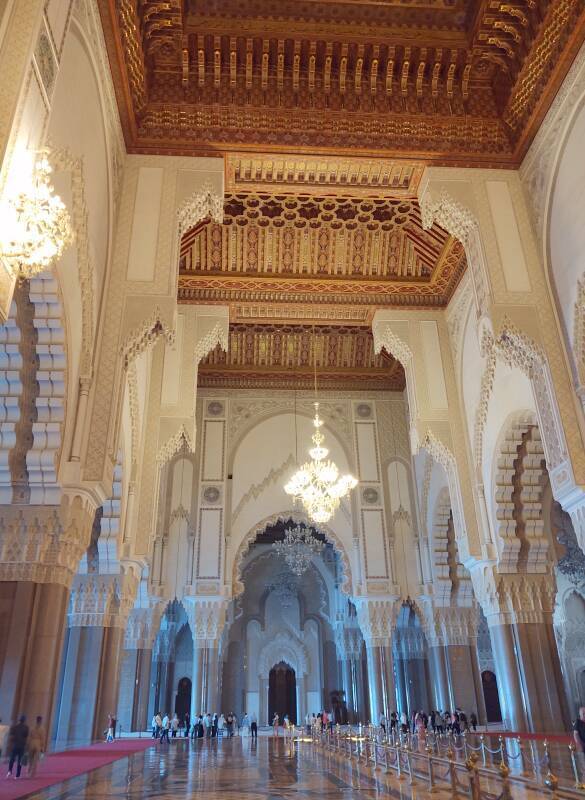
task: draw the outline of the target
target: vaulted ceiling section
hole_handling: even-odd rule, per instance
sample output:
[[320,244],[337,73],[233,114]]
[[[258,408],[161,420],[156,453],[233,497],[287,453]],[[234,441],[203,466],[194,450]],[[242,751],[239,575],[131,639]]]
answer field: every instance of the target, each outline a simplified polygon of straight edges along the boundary
[[245,151],[315,154],[332,153],[403,156],[441,164],[518,166],[585,35],[585,6],[582,0],[240,0],[100,0],[101,12],[127,145],[131,152],[182,154]]

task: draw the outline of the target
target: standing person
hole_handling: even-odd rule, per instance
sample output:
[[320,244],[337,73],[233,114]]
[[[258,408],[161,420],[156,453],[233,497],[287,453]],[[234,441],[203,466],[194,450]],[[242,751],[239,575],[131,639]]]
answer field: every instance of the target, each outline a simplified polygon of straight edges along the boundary
[[396,711],[392,711],[390,717],[390,732],[393,736],[396,732],[398,723],[398,719]]
[[156,715],[155,719],[156,727],[156,731],[155,738],[159,738],[161,736],[162,728],[162,718],[160,713],[159,711]]
[[401,724],[401,734],[406,735],[408,732],[408,719],[407,715],[405,711],[403,711],[400,718]]
[[162,731],[160,739],[161,745],[163,741],[169,742],[170,719],[166,711],[162,721]]
[[225,717],[223,713],[221,713],[218,719],[217,728],[217,734],[219,738],[223,738],[224,733],[226,725],[226,721]]
[[443,735],[444,731],[444,727],[443,720],[444,720],[443,715],[441,712],[437,711],[436,714],[436,731],[438,735]]
[[275,712],[272,723],[273,731],[273,736],[278,736],[279,719],[279,715]]
[[30,732],[28,739],[28,776],[34,779],[40,758],[44,754],[46,746],[46,732],[42,722],[42,717],[37,715],[35,726]]
[[585,706],[581,706],[578,711],[578,716],[573,725],[573,736],[577,752],[580,753],[582,758],[585,756]]
[[15,761],[17,765],[16,779],[20,778],[22,766],[22,761],[26,748],[29,732],[29,728],[26,722],[26,718],[23,714],[17,723],[11,726],[8,734],[9,742],[8,748],[10,755],[9,766],[6,778],[11,777]]
[[189,736],[190,726],[190,716],[189,712],[185,712],[184,722],[185,730],[184,735],[186,739]]
[[382,730],[384,737],[386,734],[386,718],[384,714],[385,713],[381,713],[379,719],[379,726]]
[[110,743],[114,741],[114,733],[113,729],[114,723],[114,718],[111,713],[108,716],[107,724],[106,737],[105,742]]
[[436,734],[437,730],[436,717],[436,712],[432,709],[429,716],[429,720],[431,728],[434,734]]
[[247,713],[248,712],[245,712],[242,721],[243,737],[249,737],[250,735],[250,719]]
[[214,713],[212,719],[212,738],[213,738],[217,737],[218,727],[218,717],[217,713]]
[[116,731],[117,721],[116,717],[112,714],[112,739],[114,740],[116,736]]
[[312,719],[311,715],[308,711],[305,718],[305,720],[306,730],[309,735],[311,732],[312,723]]
[[158,731],[157,716],[155,715],[154,714],[151,722],[152,732],[152,738],[157,738],[158,734]]
[[171,721],[171,734],[172,738],[176,738],[178,729],[179,729],[179,721],[177,713],[175,713]]
[[250,723],[251,735],[252,739],[257,739],[257,717],[256,712],[252,712],[251,716],[250,717]]

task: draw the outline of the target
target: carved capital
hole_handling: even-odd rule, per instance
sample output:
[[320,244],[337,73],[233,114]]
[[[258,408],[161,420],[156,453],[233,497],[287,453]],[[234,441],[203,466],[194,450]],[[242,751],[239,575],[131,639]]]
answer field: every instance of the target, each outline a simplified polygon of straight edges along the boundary
[[556,592],[556,583],[554,575],[549,573],[533,574],[499,574],[495,565],[482,563],[470,570],[475,594],[490,625],[510,624],[547,621],[553,616]]
[[359,624],[367,646],[390,646],[392,634],[401,605],[398,598],[393,598],[385,600],[374,600],[366,598],[360,598],[356,603]]
[[69,587],[77,570],[79,562],[89,543],[96,506],[95,501],[86,494],[64,494],[59,506],[0,506],[0,581],[30,581],[38,583],[55,583]]
[[469,645],[477,636],[479,621],[478,607],[468,607],[464,608],[456,606],[439,607],[431,602],[421,602],[424,618],[424,630],[429,646]]
[[73,581],[68,619],[70,627],[87,627],[92,626],[125,628],[133,606],[139,581],[132,571],[115,575],[88,574],[76,576]]
[[226,620],[227,602],[224,598],[207,598],[185,597],[183,601],[194,641],[201,646],[216,646],[222,634]]

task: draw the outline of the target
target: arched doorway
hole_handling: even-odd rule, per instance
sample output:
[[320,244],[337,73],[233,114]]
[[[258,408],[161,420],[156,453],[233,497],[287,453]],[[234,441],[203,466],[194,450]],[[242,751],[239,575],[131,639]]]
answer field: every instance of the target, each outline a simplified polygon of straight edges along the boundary
[[183,723],[185,719],[185,715],[190,711],[191,701],[192,681],[187,677],[183,677],[178,681],[177,693],[175,703],[175,711],[181,723]]
[[280,721],[282,722],[284,715],[288,714],[290,721],[296,724],[297,707],[296,700],[296,679],[295,672],[289,665],[284,662],[280,662],[271,669],[269,675],[269,721],[271,722],[275,713],[279,715]]
[[496,677],[493,672],[487,670],[482,672],[481,676],[486,710],[487,722],[502,722],[502,716],[500,704]]

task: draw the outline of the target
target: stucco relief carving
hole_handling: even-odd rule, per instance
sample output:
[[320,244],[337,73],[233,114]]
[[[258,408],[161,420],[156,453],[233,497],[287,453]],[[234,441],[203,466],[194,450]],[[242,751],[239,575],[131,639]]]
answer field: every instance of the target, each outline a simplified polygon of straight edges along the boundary
[[129,366],[127,372],[127,376],[128,397],[130,414],[131,434],[131,456],[130,460],[132,465],[137,464],[138,458],[139,440],[141,423],[138,396],[138,384],[136,363],[132,362]]
[[490,290],[484,250],[482,243],[479,222],[469,210],[455,200],[445,189],[441,189],[438,196],[434,196],[428,187],[420,199],[422,221],[424,229],[428,229],[436,222],[464,245],[468,263],[471,272],[478,316],[487,313],[490,300]]
[[212,350],[219,344],[222,350],[227,351],[229,344],[229,330],[228,332],[229,323],[227,319],[216,323],[211,330],[206,333],[202,338],[197,341],[194,356],[196,365]]
[[131,572],[117,575],[105,575],[95,574],[76,577],[72,585],[68,621],[70,627],[85,627],[92,626],[125,628],[134,602],[139,581],[137,577]]
[[194,443],[189,433],[183,424],[181,425],[177,432],[160,448],[155,459],[161,466],[167,463],[178,454],[181,452],[194,453]]
[[396,622],[401,604],[397,598],[390,600],[373,600],[359,597],[356,601],[357,616],[360,628],[367,646],[385,646],[391,643],[392,632],[396,626]]
[[582,405],[585,411],[585,272],[577,285],[577,296],[574,307],[573,349],[578,382],[577,393],[580,399]]
[[550,621],[554,608],[556,593],[556,581],[552,574],[499,574],[496,565],[483,563],[473,567],[471,573],[475,596],[481,606],[490,627],[495,625],[521,623]]
[[130,613],[128,618],[124,645],[125,649],[152,649],[159,627],[165,604],[155,599],[151,599],[147,608],[133,608]]
[[342,579],[340,590],[348,595],[352,590],[352,574],[348,556],[342,543],[331,528],[324,525],[316,526],[308,520],[307,515],[293,510],[281,512],[264,519],[253,527],[242,540],[234,557],[232,571],[232,590],[233,598],[241,595],[245,588],[242,578],[245,558],[250,546],[255,540],[259,533],[265,531],[267,527],[272,526],[279,522],[286,522],[290,520],[296,524],[308,524],[314,527],[336,548],[341,563]]
[[263,647],[258,657],[258,673],[261,678],[268,679],[271,668],[282,661],[290,665],[295,671],[297,678],[310,674],[310,668],[311,664],[308,650],[304,643],[290,629],[285,632],[281,631],[275,633]]
[[545,217],[551,197],[551,192],[555,169],[559,153],[564,143],[564,135],[585,92],[585,45],[577,55],[556,96],[537,132],[520,168],[520,173],[532,214],[535,233],[541,245],[546,231]]
[[31,581],[37,583],[55,583],[69,587],[77,570],[80,558],[88,547],[96,506],[86,495],[63,495],[60,506],[0,506],[0,581]]
[[[257,425],[262,418],[281,413],[295,413],[295,398],[293,394],[269,398],[263,392],[249,392],[244,395],[231,399],[228,428],[230,455],[232,457],[235,444],[241,440],[247,432]],[[343,441],[349,453],[353,453],[353,435],[351,419],[351,411],[348,399],[340,397],[336,400],[320,399],[320,414],[327,426]],[[312,393],[298,392],[296,399],[296,411],[306,417],[312,418],[314,414],[314,397]]]
[[539,430],[533,420],[516,420],[508,426],[498,455],[495,481],[496,487],[495,492],[499,558],[497,567],[503,572],[547,572],[549,560],[549,545],[545,534],[542,513],[542,494],[546,479],[546,471],[544,465],[544,452]]
[[478,622],[478,609],[472,606],[464,608],[457,606],[446,607],[442,606],[437,606],[429,602],[421,603],[424,622],[424,630],[429,646],[448,646],[461,645],[468,646],[473,643],[477,634]]
[[160,336],[163,336],[168,343],[173,345],[175,337],[175,332],[168,324],[159,308],[155,308],[151,316],[130,332],[121,346],[120,350],[125,368],[142,353],[144,352],[156,342]]
[[245,494],[241,498],[232,514],[232,526],[240,514],[248,503],[258,499],[266,489],[275,483],[290,470],[292,471],[296,465],[296,461],[294,455],[290,454],[286,460],[276,469],[271,469],[259,484],[252,484]]
[[80,378],[91,377],[94,339],[94,272],[90,254],[90,246],[88,228],[88,211],[85,196],[85,183],[82,158],[74,156],[68,148],[50,149],[49,159],[56,169],[69,173],[71,186],[71,218],[75,236],[74,246],[76,250],[78,275],[81,296],[82,316]]
[[428,503],[433,466],[433,458],[429,452],[425,452],[425,458],[423,472],[423,477],[421,495],[421,505],[422,521],[424,533],[428,536]]
[[410,425],[410,432],[412,437],[418,414],[418,408],[413,365],[414,360],[412,351],[408,344],[396,335],[389,324],[373,324],[374,349],[377,355],[384,349],[402,364],[405,372],[408,403],[408,413]]
[[178,236],[179,244],[184,234],[185,234],[195,225],[202,220],[210,218],[215,222],[219,224],[223,222],[223,209],[224,201],[223,197],[216,193],[212,186],[208,183],[203,185],[200,191],[193,193],[180,207],[177,212]]
[[194,642],[200,646],[204,644],[212,644],[217,645],[221,637],[226,620],[227,608],[227,602],[223,599],[206,599],[189,596],[184,598],[183,602],[187,615]]
[[108,144],[108,152],[110,163],[112,188],[115,208],[118,204],[126,150],[119,115],[102,26],[96,0],[77,0],[73,7],[74,16],[90,40],[92,47],[92,54],[97,63],[96,77],[100,86],[100,92],[103,102],[102,106],[104,113]]
[[469,272],[466,272],[462,278],[458,287],[447,308],[446,314],[447,324],[454,362],[456,362],[462,350],[462,338],[465,328],[465,322],[470,305],[474,302],[472,281]]

